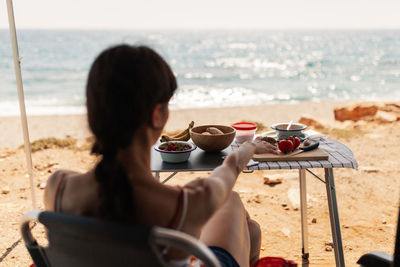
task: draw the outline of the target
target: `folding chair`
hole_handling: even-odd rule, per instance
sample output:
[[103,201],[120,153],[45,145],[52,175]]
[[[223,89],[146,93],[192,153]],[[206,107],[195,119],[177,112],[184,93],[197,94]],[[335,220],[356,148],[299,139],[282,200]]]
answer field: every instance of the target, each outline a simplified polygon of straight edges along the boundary
[[383,252],[377,251],[365,254],[356,262],[359,264],[365,267],[399,267],[400,265],[400,207],[399,209],[398,222],[396,236],[394,255],[390,255]]
[[[205,245],[195,238],[181,232],[160,227],[135,226],[83,217],[60,213],[50,212],[30,211],[23,216],[21,224],[21,232],[26,246],[34,262],[37,267],[67,267],[94,266],[98,267],[107,266],[170,266],[169,262],[164,259],[160,248],[167,246],[181,249],[198,258],[207,266],[214,267],[221,267],[214,254]],[[38,221],[46,227],[49,245],[46,247],[40,246],[32,235],[30,227],[30,221]]]

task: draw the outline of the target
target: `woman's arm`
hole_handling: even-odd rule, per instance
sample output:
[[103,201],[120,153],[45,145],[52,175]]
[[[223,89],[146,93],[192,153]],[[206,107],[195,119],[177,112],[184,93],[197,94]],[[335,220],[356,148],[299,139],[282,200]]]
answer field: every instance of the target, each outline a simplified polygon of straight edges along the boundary
[[208,178],[197,179],[186,184],[185,187],[189,192],[189,208],[195,208],[195,210],[189,210],[191,223],[203,225],[220,206],[222,206],[228,198],[230,194],[238,176],[251,158],[255,151],[256,145],[250,142],[247,142],[243,144],[236,150],[228,155],[222,164],[214,170]]
[[[55,209],[56,195],[57,190],[60,186],[62,179],[67,179],[66,175],[76,174],[76,172],[68,170],[58,170],[51,175],[48,180],[45,188],[43,198],[44,202],[45,210],[49,210],[53,211]],[[64,183],[66,182],[65,180]]]
[[46,210],[54,211],[55,195],[55,193],[59,184],[61,180],[61,172],[62,171],[58,170],[50,176],[48,180],[45,188],[43,197],[45,209]]
[[237,178],[243,169],[244,169],[254,153],[256,148],[255,144],[251,142],[247,142],[243,144],[238,149],[227,156],[222,165],[216,168],[207,179],[211,185],[213,194],[211,197],[214,204],[217,207],[221,206],[229,196],[235,183]]

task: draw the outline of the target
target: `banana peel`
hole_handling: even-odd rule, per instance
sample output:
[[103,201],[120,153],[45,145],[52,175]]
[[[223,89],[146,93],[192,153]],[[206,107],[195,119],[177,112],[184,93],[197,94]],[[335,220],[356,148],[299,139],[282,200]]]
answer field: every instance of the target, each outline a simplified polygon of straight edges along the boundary
[[175,141],[188,141],[190,138],[190,129],[193,128],[194,124],[193,120],[188,126],[189,127],[179,133],[173,136],[163,135],[161,136],[160,141],[160,142]]

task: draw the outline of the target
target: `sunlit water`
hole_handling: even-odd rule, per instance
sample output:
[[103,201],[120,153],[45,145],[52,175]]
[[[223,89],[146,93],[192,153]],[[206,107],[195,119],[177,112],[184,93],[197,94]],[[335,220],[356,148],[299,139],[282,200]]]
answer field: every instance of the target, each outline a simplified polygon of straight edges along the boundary
[[[169,62],[177,76],[179,87],[171,103],[172,108],[216,107],[223,106],[252,105],[286,101],[353,100],[400,100],[400,31],[243,31],[131,31],[55,31],[23,30],[18,32],[19,49],[22,57],[22,73],[28,114],[60,114],[83,113],[85,101],[84,94],[87,72],[96,55],[105,48],[122,42],[132,44],[146,44],[156,49]],[[0,116],[19,114],[11,49],[8,30],[0,30]]]

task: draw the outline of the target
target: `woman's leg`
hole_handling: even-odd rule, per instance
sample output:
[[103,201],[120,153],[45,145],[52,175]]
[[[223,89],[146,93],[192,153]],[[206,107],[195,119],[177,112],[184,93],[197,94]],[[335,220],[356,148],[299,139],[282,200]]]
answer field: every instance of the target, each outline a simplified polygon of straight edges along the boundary
[[249,229],[247,213],[239,196],[236,192],[233,192],[228,200],[211,218],[203,228],[200,239],[208,246],[217,246],[225,249],[232,255],[241,267],[249,267],[250,259],[251,238]]
[[257,222],[253,220],[248,217],[247,221],[248,223],[250,238],[250,264],[252,264],[259,259],[260,254],[261,242],[261,237],[262,235],[260,226]]

